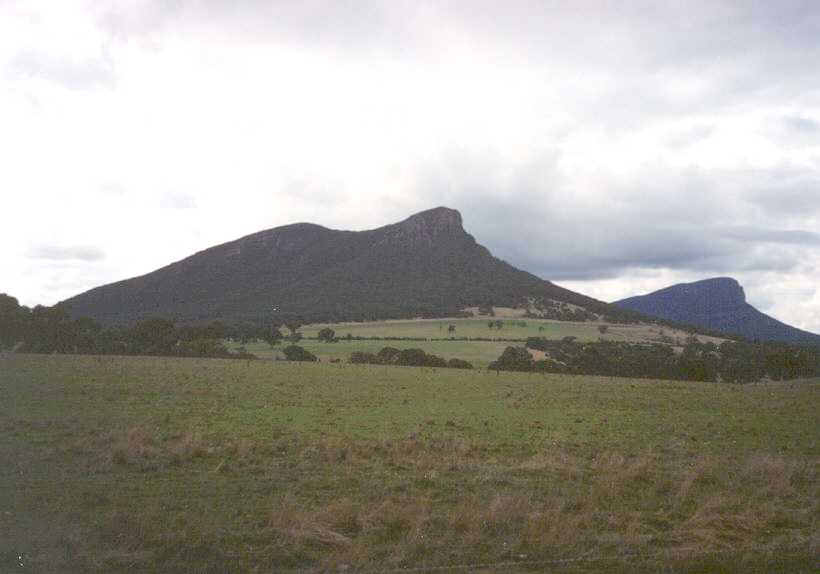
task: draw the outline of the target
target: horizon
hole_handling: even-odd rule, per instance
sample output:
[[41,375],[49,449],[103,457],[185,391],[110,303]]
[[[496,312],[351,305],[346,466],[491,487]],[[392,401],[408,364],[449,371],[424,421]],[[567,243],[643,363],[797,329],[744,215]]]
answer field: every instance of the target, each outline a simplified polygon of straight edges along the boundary
[[613,8],[574,3],[456,3],[443,7],[427,1],[408,6],[363,1],[355,11],[320,1],[291,6],[249,1],[228,8],[217,2],[134,2],[111,6],[76,0],[62,3],[10,1],[0,4],[0,149],[7,164],[0,176],[8,217],[0,229],[5,277],[0,289],[27,305],[51,305],[94,287],[147,273],[209,247],[266,229],[305,220],[335,229],[367,230],[399,221],[432,205],[446,205],[462,213],[465,229],[499,258],[558,285],[608,302],[702,279],[725,276],[739,280],[751,305],[779,320],[817,334],[820,325],[820,76],[805,73],[820,57],[820,11],[804,1],[751,5],[740,2],[695,2],[680,6],[631,2]]

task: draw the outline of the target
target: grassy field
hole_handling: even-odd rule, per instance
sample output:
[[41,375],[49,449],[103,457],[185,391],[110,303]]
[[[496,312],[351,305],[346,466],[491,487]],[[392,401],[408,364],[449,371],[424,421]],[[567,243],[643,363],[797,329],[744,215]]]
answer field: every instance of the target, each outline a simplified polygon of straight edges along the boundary
[[[317,356],[323,362],[335,360],[347,361],[352,351],[376,352],[386,346],[400,348],[418,348],[446,359],[457,358],[466,360],[476,367],[483,368],[498,358],[507,346],[516,343],[505,342],[504,339],[522,340],[534,336],[556,339],[571,336],[585,342],[602,340],[632,342],[658,342],[664,336],[685,342],[687,333],[653,325],[608,325],[606,334],[599,332],[599,323],[577,323],[512,317],[500,317],[505,322],[502,329],[488,329],[488,319],[459,319],[405,320],[353,323],[306,325],[298,330],[305,336],[298,344]],[[282,346],[272,348],[262,342],[250,342],[245,349],[263,359],[282,358]],[[319,330],[328,326],[333,328],[340,340],[332,344],[320,342],[315,339]],[[348,333],[357,337],[408,337],[428,340],[343,340]],[[450,340],[448,328],[451,324],[456,326],[455,337],[499,339],[492,341],[472,341]],[[239,347],[238,343],[228,341],[228,347],[234,351]],[[701,336],[700,340],[720,342],[720,339]],[[519,320],[525,322],[525,326],[518,325]]]
[[[335,330],[337,337],[343,337],[348,333],[354,336],[365,337],[384,337],[449,338],[448,325],[456,325],[454,336],[474,338],[522,339],[539,336],[557,340],[570,335],[583,342],[596,341],[602,338],[606,340],[636,342],[659,341],[662,330],[664,335],[685,340],[686,333],[672,329],[653,325],[627,325],[609,324],[607,333],[601,334],[598,329],[601,324],[592,322],[581,323],[535,319],[515,318],[501,318],[505,325],[500,329],[488,327],[488,319],[462,319],[404,320],[303,326],[300,330],[306,337],[314,337],[322,327],[329,326]],[[526,326],[517,325],[518,320],[525,322]],[[712,339],[708,337],[699,337],[704,341]]]
[[194,359],[10,355],[0,362],[0,571],[70,572],[123,570],[196,572],[381,571],[439,567],[484,564],[483,571],[812,572],[818,567],[820,381],[745,386],[392,367]]
[[[376,353],[384,347],[389,346],[401,349],[410,348],[420,348],[426,352],[448,359],[459,358],[469,361],[474,367],[485,367],[500,356],[504,349],[512,343],[498,342],[444,340],[440,341],[366,340],[342,340],[332,343],[321,342],[315,339],[301,339],[298,344],[318,357],[323,362],[334,360],[348,361],[351,352],[360,351]],[[244,346],[247,351],[263,359],[283,358],[282,350],[287,343],[272,347],[263,342],[251,342]],[[232,350],[238,349],[239,343],[228,343],[228,347]]]

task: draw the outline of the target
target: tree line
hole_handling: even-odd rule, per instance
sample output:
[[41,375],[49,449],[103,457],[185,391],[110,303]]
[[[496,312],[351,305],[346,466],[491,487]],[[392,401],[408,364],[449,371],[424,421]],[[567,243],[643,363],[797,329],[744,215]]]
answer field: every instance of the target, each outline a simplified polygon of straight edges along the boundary
[[231,352],[225,347],[223,340],[231,335],[232,330],[217,322],[200,326],[178,326],[166,319],[156,318],[147,319],[129,327],[103,327],[87,317],[73,319],[65,308],[38,306],[31,308],[20,305],[17,299],[5,294],[0,294],[0,350],[13,349],[23,352],[38,353],[150,355],[198,357],[250,358],[254,356],[243,351]]
[[[764,380],[788,380],[820,376],[820,349],[779,343],[725,341],[719,345],[701,342],[692,336],[678,353],[670,345],[629,343],[605,341],[579,343],[571,336],[558,341],[532,337],[527,340],[525,347],[507,347],[500,357],[488,367],[495,370],[527,371],[660,379],[742,383]],[[535,360],[527,349],[542,351],[547,355],[544,359]]]

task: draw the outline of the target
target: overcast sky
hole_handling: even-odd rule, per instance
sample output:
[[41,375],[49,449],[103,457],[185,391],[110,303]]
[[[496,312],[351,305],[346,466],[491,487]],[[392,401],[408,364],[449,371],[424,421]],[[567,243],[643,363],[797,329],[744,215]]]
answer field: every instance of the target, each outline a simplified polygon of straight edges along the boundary
[[177,0],[147,1],[0,0],[0,288],[28,304],[51,304],[96,285],[148,272],[206,247],[278,225],[305,220],[344,230],[373,228],[441,204],[461,210],[467,230],[500,257],[559,284],[608,301],[676,283],[715,276],[736,276],[756,307],[798,327],[820,332],[820,6],[816,1],[670,2],[498,1],[433,2]]

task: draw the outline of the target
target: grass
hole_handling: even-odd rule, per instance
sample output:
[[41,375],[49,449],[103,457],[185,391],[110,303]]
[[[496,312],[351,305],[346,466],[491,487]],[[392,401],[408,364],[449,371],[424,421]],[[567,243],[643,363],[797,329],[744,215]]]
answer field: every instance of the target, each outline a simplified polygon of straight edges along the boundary
[[[326,362],[337,359],[346,362],[353,351],[362,351],[375,353],[387,346],[403,349],[410,348],[418,348],[446,359],[457,358],[466,360],[476,367],[485,367],[491,362],[497,359],[510,343],[498,342],[444,340],[440,341],[366,340],[339,340],[333,343],[321,342],[315,339],[302,339],[297,344],[317,356],[321,361]],[[265,342],[251,342],[244,346],[247,351],[263,359],[283,358],[282,349],[290,343],[286,342],[272,348]],[[234,351],[240,344],[228,342],[228,347]]]
[[[304,326],[300,330],[306,337],[315,337],[321,328],[329,326],[335,330],[337,337],[343,337],[348,333],[354,336],[365,337],[407,337],[436,339],[449,337],[448,326],[452,324],[456,326],[455,336],[473,338],[522,339],[538,336],[554,339],[572,336],[583,342],[597,341],[601,338],[614,341],[638,342],[659,341],[662,334],[683,340],[687,337],[684,332],[658,326],[638,324],[632,325],[608,324],[608,333],[602,334],[598,331],[599,323],[591,322],[581,323],[549,320],[501,317],[504,325],[503,329],[489,328],[487,322],[493,318],[477,319],[461,319],[407,320],[311,325]],[[526,326],[515,325],[519,321],[525,322]],[[704,341],[709,337],[701,337]]]
[[[570,571],[813,571],[818,553],[818,479],[819,380],[750,386],[367,366],[186,359],[14,355],[0,359],[0,543],[0,571],[290,571],[381,571],[392,568],[510,563],[512,571],[560,568]],[[553,564],[548,561],[579,557],[587,561]]]
[[[462,319],[408,320],[310,325],[298,329],[305,336],[298,344],[317,356],[323,363],[335,360],[347,361],[351,352],[358,351],[375,353],[386,346],[402,349],[418,348],[446,359],[457,358],[466,360],[476,367],[485,368],[500,356],[507,345],[514,344],[503,340],[521,340],[535,336],[557,339],[572,336],[585,342],[601,340],[631,342],[659,342],[663,336],[682,341],[688,336],[684,332],[652,325],[625,325],[609,324],[606,333],[599,333],[599,323],[577,323],[516,317],[499,317],[505,322],[502,329],[488,329],[488,319]],[[252,342],[244,346],[248,351],[264,359],[283,358],[281,346],[272,348],[262,342]],[[325,343],[315,340],[319,330],[327,326],[333,328],[340,339],[334,343]],[[427,340],[343,340],[348,333],[357,337],[407,337]],[[455,337],[498,339],[491,341],[474,341],[450,340],[448,328],[451,324],[456,326]],[[234,351],[239,347],[238,343],[228,341],[228,347]],[[700,336],[701,341],[721,340]],[[519,321],[525,322],[526,326],[518,326]]]

